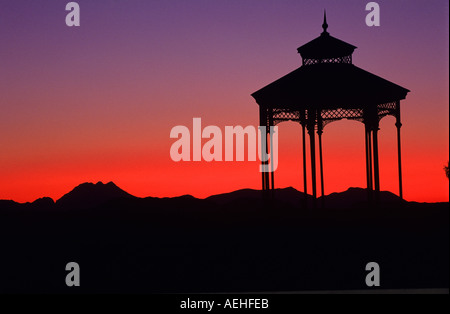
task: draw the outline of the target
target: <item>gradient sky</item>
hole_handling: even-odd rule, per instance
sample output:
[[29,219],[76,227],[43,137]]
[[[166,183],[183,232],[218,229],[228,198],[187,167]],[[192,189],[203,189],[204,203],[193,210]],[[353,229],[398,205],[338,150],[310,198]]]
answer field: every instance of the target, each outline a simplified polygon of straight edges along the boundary
[[[296,48],[320,35],[324,8],[327,13],[330,34],[358,47],[353,56],[354,64],[411,90],[402,106],[403,134],[404,195],[407,200],[430,202],[449,200],[449,183],[442,170],[449,158],[449,20],[447,0],[419,1],[377,1],[381,8],[381,26],[369,28],[365,24],[365,5],[370,1],[236,0],[78,0],[81,10],[81,27],[67,27],[65,6],[69,0],[0,0],[0,198],[24,202],[47,196],[57,199],[82,182],[112,181],[135,196],[171,196],[190,194],[199,197],[245,188],[260,188],[260,174],[256,162],[201,162],[175,163],[170,158],[169,149],[174,140],[169,138],[171,128],[177,125],[192,127],[192,117],[201,117],[204,125],[258,125],[258,107],[250,94],[300,66],[301,60]],[[365,187],[364,128],[360,122],[340,121],[327,126],[323,135],[326,194],[342,191],[352,186]],[[301,129],[299,125],[292,122],[280,124],[280,154],[276,180],[277,187],[291,186],[302,190]],[[398,194],[395,119],[388,116],[381,121],[380,142],[381,188]]]

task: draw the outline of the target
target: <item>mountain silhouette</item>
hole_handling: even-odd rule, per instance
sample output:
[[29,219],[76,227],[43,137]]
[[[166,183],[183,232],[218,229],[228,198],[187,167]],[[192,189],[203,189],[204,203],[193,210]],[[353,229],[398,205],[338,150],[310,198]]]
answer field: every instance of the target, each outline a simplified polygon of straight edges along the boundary
[[[319,198],[319,200],[324,199],[325,206],[328,208],[348,208],[359,207],[363,205],[367,204],[368,197],[368,193],[366,189],[360,188],[350,188],[344,192],[334,193]],[[388,191],[380,191],[380,201],[386,204],[392,204],[407,203],[398,196]]]
[[112,182],[105,184],[102,181],[95,184],[91,183],[84,183],[79,185],[56,201],[56,205],[59,207],[70,208],[90,208],[118,199],[132,199],[136,197],[124,191]]
[[[268,205],[268,201],[263,198],[260,190],[250,189],[242,189],[226,193],[209,196],[203,200],[190,195],[185,195],[177,197],[165,197],[161,198],[155,197],[138,198],[125,191],[112,182],[106,184],[99,182],[95,183],[82,183],[63,196],[55,202],[50,197],[44,197],[29,203],[22,204],[9,200],[0,200],[0,209],[10,209],[28,207],[39,209],[61,208],[68,209],[86,209],[95,208],[116,201],[121,206],[129,208],[135,206],[147,208],[161,207],[175,207],[179,208],[200,206],[207,207],[216,206],[230,210],[234,208],[244,208],[249,207],[256,208]],[[367,207],[367,190],[362,188],[350,188],[343,192],[337,192],[318,198],[320,204],[323,198],[325,208],[333,209],[342,208],[352,208]],[[299,191],[292,187],[275,189],[274,194],[274,201],[270,204],[275,204],[279,207],[298,209],[305,208],[305,198],[310,205],[312,196]],[[409,204],[422,204],[414,202],[407,202],[389,191],[381,191],[381,203],[385,205],[394,206]]]
[[44,198],[40,198],[31,203],[32,206],[44,209],[50,209],[54,207],[55,203],[53,199],[49,197],[42,197]]
[[[260,205],[266,201],[261,198],[261,190],[247,189],[243,189],[230,192],[211,196],[205,199],[215,203],[219,205],[230,205],[234,203],[238,203],[244,201],[249,202],[253,202],[254,205]],[[303,203],[305,198],[305,194],[299,191],[292,187],[282,188],[274,190],[274,198],[276,202],[281,202],[286,203],[291,206],[297,206]],[[307,195],[307,199],[311,199],[313,196]]]

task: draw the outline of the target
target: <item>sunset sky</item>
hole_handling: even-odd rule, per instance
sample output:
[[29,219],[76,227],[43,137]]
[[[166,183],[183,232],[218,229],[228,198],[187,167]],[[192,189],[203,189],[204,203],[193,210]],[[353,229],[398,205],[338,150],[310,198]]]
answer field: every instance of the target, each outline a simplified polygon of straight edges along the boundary
[[[135,196],[176,196],[186,194],[202,197],[243,188],[261,188],[257,162],[173,162],[169,153],[173,140],[169,136],[173,126],[184,125],[192,129],[192,118],[200,117],[204,126],[257,125],[259,121],[258,106],[250,94],[300,66],[301,58],[295,49],[320,35],[324,8],[327,12],[329,34],[358,47],[352,57],[355,65],[411,90],[402,104],[402,127],[404,198],[410,201],[430,202],[449,201],[449,182],[442,169],[449,159],[449,0],[417,1],[377,1],[381,9],[381,27],[368,27],[365,23],[367,1],[239,0],[78,0],[81,10],[81,27],[69,27],[65,25],[66,0],[0,0],[0,198],[24,202],[47,196],[57,199],[82,182],[112,181]],[[365,187],[364,128],[360,122],[339,121],[325,127],[323,138],[326,194],[343,191],[350,187]],[[302,191],[301,126],[290,122],[279,124],[279,166],[275,175],[277,188],[292,186]],[[398,193],[395,119],[387,116],[380,123],[380,189]]]

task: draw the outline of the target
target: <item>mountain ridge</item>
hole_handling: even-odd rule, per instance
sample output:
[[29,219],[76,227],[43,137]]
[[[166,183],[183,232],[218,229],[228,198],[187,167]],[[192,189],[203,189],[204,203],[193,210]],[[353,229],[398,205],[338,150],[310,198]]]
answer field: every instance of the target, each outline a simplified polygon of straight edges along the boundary
[[[111,181],[105,184],[101,181],[95,183],[89,182],[81,183],[63,196],[55,201],[52,198],[46,197],[39,198],[32,202],[23,203],[19,203],[12,200],[0,200],[0,208],[8,208],[19,207],[24,205],[39,208],[86,208],[97,207],[116,200],[167,200],[179,202],[190,201],[208,202],[220,206],[231,206],[236,203],[240,203],[245,202],[256,205],[262,205],[265,201],[262,197],[261,190],[246,188],[224,193],[212,195],[205,198],[198,198],[191,195],[185,195],[174,197],[137,197],[123,190]],[[323,203],[326,207],[335,208],[352,207],[366,205],[368,193],[366,189],[351,187],[344,192],[335,192],[316,199],[320,207]],[[299,191],[292,187],[274,189],[274,199],[278,202],[286,203],[289,206],[297,206],[304,203],[305,199],[309,204],[312,200],[312,196]],[[409,202],[401,199],[393,193],[388,191],[382,191],[380,194],[382,202],[394,204],[423,204],[416,202]]]
[[90,182],[83,183],[77,186],[69,192],[64,195],[54,203],[59,207],[74,207],[87,206],[94,207],[115,199],[119,199],[126,198],[131,199],[136,197],[123,190],[111,181],[105,184],[100,181],[95,184]]

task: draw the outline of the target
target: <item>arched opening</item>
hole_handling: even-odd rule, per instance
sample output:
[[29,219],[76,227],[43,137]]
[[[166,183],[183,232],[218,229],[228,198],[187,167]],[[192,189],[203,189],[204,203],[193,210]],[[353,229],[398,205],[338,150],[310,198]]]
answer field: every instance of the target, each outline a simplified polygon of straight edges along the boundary
[[364,188],[366,184],[365,144],[364,133],[365,135],[365,127],[363,123],[357,121],[345,119],[328,124],[324,129],[323,136],[323,152],[325,184],[325,195],[335,192],[344,191],[351,187],[359,187]]
[[398,165],[395,152],[397,151],[396,126],[395,128],[396,118],[392,116],[386,116],[381,119],[379,125],[380,125],[379,136],[379,148],[380,170],[380,181],[381,189],[387,191],[397,192],[399,188],[398,185]]
[[[276,188],[283,188],[292,187],[300,191],[304,191],[304,186],[303,179],[304,173],[303,169],[302,136],[302,126],[297,122],[287,121],[278,124],[278,167],[275,173],[276,178],[276,182],[275,184]],[[307,156],[307,167],[310,167],[309,153]],[[307,191],[311,191],[311,186],[310,184]],[[307,139],[307,145],[309,145],[309,140]]]

